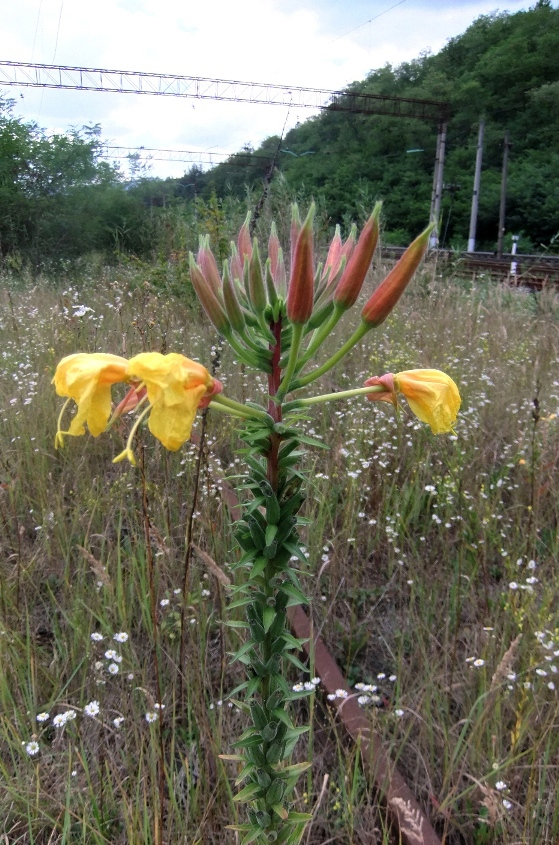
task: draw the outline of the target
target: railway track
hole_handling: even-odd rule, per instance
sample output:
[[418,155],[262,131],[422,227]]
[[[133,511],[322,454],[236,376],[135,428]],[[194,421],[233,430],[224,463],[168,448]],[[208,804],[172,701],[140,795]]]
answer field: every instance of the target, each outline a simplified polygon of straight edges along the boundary
[[[559,289],[559,256],[518,254],[505,254],[499,259],[495,254],[487,252],[465,253],[458,254],[450,250],[440,249],[431,252],[430,256],[436,256],[437,260],[446,265],[450,265],[456,274],[466,274],[476,279],[488,279],[520,287],[527,287],[534,290],[541,290],[549,287]],[[388,246],[383,248],[383,257],[398,259],[403,253],[405,248]]]

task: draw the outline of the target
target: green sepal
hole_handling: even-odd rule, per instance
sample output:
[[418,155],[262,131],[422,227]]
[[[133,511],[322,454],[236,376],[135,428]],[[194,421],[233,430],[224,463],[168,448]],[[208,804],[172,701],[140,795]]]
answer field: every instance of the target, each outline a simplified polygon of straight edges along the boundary
[[244,787],[240,792],[233,797],[233,801],[240,803],[245,803],[257,797],[262,797],[262,790],[258,783],[253,782]]

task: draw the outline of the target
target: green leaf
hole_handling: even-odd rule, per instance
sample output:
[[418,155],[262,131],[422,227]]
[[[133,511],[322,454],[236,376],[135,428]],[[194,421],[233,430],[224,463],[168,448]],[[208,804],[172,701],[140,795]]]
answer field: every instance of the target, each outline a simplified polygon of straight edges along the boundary
[[270,808],[284,821],[288,819],[288,812],[284,806],[280,804],[275,804]]
[[240,659],[244,656],[251,650],[253,649],[256,644],[253,640],[248,640],[238,651],[231,655],[231,660],[232,662]]
[[262,615],[264,630],[267,634],[276,617],[276,611],[274,607],[265,607]]
[[304,672],[308,672],[308,668],[294,655],[288,652],[285,652],[284,655],[287,660],[292,663],[295,667]]
[[277,524],[269,524],[266,529],[265,534],[266,546],[271,546],[278,532],[278,528]]

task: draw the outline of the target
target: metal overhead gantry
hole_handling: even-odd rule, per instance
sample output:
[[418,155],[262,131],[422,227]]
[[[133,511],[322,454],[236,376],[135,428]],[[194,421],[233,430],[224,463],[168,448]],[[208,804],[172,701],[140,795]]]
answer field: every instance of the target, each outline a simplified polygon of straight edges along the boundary
[[289,106],[300,108],[325,109],[417,119],[429,121],[447,121],[449,114],[449,104],[444,102],[343,91],[199,77],[133,71],[0,61],[0,84],[22,87],[52,88],[181,97]]

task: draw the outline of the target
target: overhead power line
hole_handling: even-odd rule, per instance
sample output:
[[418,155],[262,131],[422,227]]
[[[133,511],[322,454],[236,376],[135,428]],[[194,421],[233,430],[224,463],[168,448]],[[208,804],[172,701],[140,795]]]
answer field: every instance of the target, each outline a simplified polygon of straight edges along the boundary
[[98,91],[179,97],[288,106],[296,108],[324,109],[443,122],[449,118],[450,108],[448,103],[425,99],[403,98],[364,93],[250,82],[132,71],[1,61],[0,66],[0,84],[11,86]]
[[99,157],[104,158],[124,159],[130,157],[137,157],[153,161],[172,161],[197,164],[201,163],[215,165],[230,159],[232,163],[250,164],[259,159],[268,162],[272,160],[273,156],[250,151],[232,152],[217,152],[194,150],[183,150],[143,147],[132,147],[109,145],[102,145],[99,149]]

